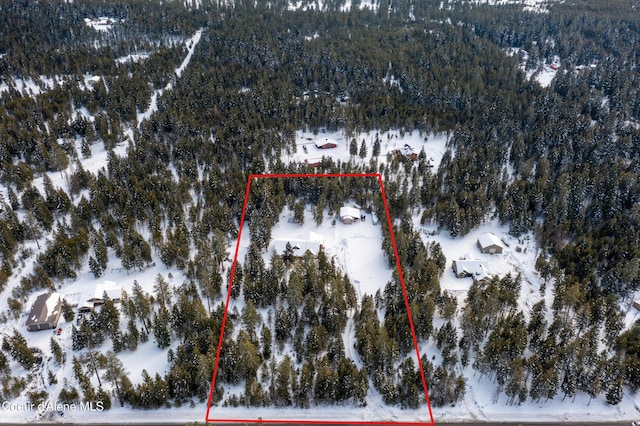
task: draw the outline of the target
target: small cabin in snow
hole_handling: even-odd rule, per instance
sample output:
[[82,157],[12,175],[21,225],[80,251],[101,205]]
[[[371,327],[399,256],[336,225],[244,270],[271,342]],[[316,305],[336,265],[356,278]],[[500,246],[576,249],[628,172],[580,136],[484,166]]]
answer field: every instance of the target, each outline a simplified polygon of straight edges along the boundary
[[288,244],[291,248],[295,257],[302,257],[308,251],[316,257],[323,248],[323,239],[321,235],[311,232],[310,231],[308,239],[274,239],[273,249],[276,253],[282,256],[286,251],[287,246]]
[[499,238],[495,234],[491,233],[485,233],[480,236],[477,240],[477,245],[481,252],[487,254],[499,254],[503,252],[503,247],[501,242]]
[[121,301],[122,295],[122,287],[111,281],[106,281],[103,283],[99,283],[89,288],[89,290],[81,296],[80,302],[78,304],[78,312],[83,313],[92,312],[96,306],[102,305],[105,303],[104,296],[106,294],[108,298],[117,303]]
[[340,219],[344,224],[352,224],[356,221],[361,219],[360,209],[353,207],[342,206],[339,211]]
[[488,270],[489,266],[489,262],[481,260],[469,259],[462,259],[458,260],[454,260],[452,263],[452,267],[453,271],[457,278],[461,278],[472,277],[474,281],[486,278],[489,275]]
[[328,138],[324,137],[326,138],[316,139],[315,144],[316,148],[321,149],[328,149],[335,148],[338,146],[336,141],[332,139]]

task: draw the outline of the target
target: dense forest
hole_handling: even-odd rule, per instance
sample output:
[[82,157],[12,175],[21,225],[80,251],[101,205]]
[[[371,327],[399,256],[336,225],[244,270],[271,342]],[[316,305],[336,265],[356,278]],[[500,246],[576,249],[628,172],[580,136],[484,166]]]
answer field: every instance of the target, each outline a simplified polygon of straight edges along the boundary
[[[361,151],[361,161],[322,161],[316,173],[382,173],[418,339],[435,343],[442,362],[423,357],[425,376],[435,407],[455,403],[465,394],[464,366],[493,379],[512,404],[586,394],[616,404],[640,387],[640,323],[625,329],[623,308],[640,288],[640,74],[637,69],[640,41],[639,1],[574,0],[549,4],[547,13],[531,13],[516,5],[492,6],[430,0],[373,3],[373,8],[343,10],[344,2],[323,2],[323,10],[290,10],[284,1],[186,4],[129,0],[0,1],[0,176],[0,290],[10,293],[2,322],[18,320],[31,293],[72,281],[87,266],[97,279],[111,268],[142,270],[156,260],[188,277],[174,292],[159,275],[152,295],[137,284],[119,305],[109,302],[73,331],[73,352],[68,360],[52,338],[50,353],[57,363],[73,362],[74,377],[57,399],[65,401],[93,400],[97,394],[114,403],[146,408],[201,401],[207,396],[224,311],[223,296],[229,275],[226,247],[237,238],[247,175],[264,172],[289,173],[311,170],[282,162],[282,155],[295,150],[295,130],[343,130],[350,139],[365,131],[446,132],[451,136],[439,169],[430,169],[422,152],[416,162]],[[228,397],[216,387],[215,404],[307,407],[313,403],[362,403],[371,385],[388,404],[415,407],[425,403],[415,362],[407,355],[412,349],[398,275],[381,294],[355,299],[349,278],[326,259],[274,259],[266,266],[259,257],[282,208],[313,208],[319,221],[350,199],[379,212],[382,206],[372,194],[372,182],[345,179],[312,183],[292,180],[255,191],[249,211],[252,248],[240,267],[235,295],[248,303],[230,322],[223,355],[229,367],[237,357],[251,361],[219,371],[222,383],[245,384],[244,398]],[[464,235],[487,220],[498,220],[515,237],[532,234],[543,251],[534,266],[547,285],[553,287],[552,298],[524,313],[517,305],[522,276],[509,276],[471,285],[464,307],[458,306],[438,285],[446,263],[438,246],[425,244],[411,219],[415,215],[455,237]],[[4,400],[22,395],[33,378],[12,375],[11,360],[30,371],[37,361],[17,329],[3,335],[0,372]],[[117,355],[151,339],[168,350],[168,373],[145,376],[142,383],[132,385]],[[355,322],[360,370],[345,354],[340,334],[349,318]],[[527,76],[558,56],[562,64],[546,89]],[[99,148],[109,152],[106,166],[94,174],[81,166]],[[185,42],[201,29],[203,33],[181,78],[174,72],[188,54]],[[97,31],[84,22],[104,15],[115,20],[110,31]],[[296,358],[272,356],[285,343],[296,347]],[[148,109],[157,93],[157,111],[138,123],[138,114]],[[394,265],[388,228],[382,248]],[[64,187],[53,186],[51,172],[63,175]],[[17,273],[28,259],[36,262],[30,273]],[[271,376],[256,378],[261,365],[269,366]],[[256,312],[270,309],[274,326]],[[34,402],[47,397],[41,392],[29,393]],[[143,55],[142,60],[120,60],[130,55]]]

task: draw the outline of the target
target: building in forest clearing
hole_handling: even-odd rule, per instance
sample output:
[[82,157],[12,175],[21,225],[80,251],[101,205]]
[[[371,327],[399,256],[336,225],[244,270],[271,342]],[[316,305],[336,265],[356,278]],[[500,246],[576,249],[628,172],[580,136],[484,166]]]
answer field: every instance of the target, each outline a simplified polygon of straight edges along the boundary
[[300,166],[306,166],[315,168],[320,166],[322,164],[323,158],[313,158],[309,159],[306,159],[301,162],[300,161]]
[[479,260],[471,258],[467,255],[466,258],[455,260],[452,263],[452,269],[457,278],[461,278],[472,277],[476,281],[489,277],[489,261]]
[[84,313],[93,311],[96,306],[99,306],[105,303],[104,295],[105,295],[114,302],[120,302],[122,298],[122,286],[118,286],[114,281],[106,281],[103,283],[99,283],[92,286],[81,296],[77,307],[79,312]]
[[285,253],[287,248],[287,244],[289,244],[295,257],[302,257],[308,251],[316,257],[323,248],[323,239],[321,235],[313,232],[309,232],[309,237],[306,239],[298,239],[292,238],[286,239],[274,239],[273,248],[274,252],[282,257]]
[[60,294],[56,293],[46,293],[37,297],[37,298],[33,304],[25,324],[28,331],[36,331],[55,328],[58,323],[62,308],[62,298]]
[[332,139],[328,138],[325,138],[327,137],[315,140],[315,144],[316,148],[321,149],[328,149],[335,148],[338,146],[336,141]]
[[481,252],[485,254],[499,254],[503,252],[503,247],[501,242],[499,238],[495,234],[491,233],[483,233],[477,240],[477,245]]
[[356,221],[361,219],[361,214],[360,209],[354,207],[342,206],[339,211],[340,219],[344,224],[351,224]]
[[396,156],[402,156],[413,161],[415,161],[418,159],[418,155],[413,149],[410,145],[406,144],[401,148],[392,150],[391,153]]

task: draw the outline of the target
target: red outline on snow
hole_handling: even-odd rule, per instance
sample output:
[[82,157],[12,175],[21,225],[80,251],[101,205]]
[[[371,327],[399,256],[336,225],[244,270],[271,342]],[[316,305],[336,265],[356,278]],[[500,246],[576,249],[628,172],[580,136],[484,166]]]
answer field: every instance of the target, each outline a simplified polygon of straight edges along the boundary
[[[257,423],[280,424],[299,424],[332,425],[340,424],[349,425],[433,425],[435,424],[427,386],[421,361],[420,352],[415,331],[401,267],[390,215],[381,175],[377,173],[308,174],[251,174],[248,178],[235,253],[231,271],[225,307],[214,368],[208,400],[205,421],[219,423]],[[319,420],[288,420],[266,419],[259,418],[255,419],[220,419],[210,418],[211,405],[220,356],[230,300],[231,290],[235,272],[240,243],[250,191],[252,179],[275,178],[339,178],[341,177],[366,177],[377,178],[380,185],[382,198],[384,206],[399,277],[406,307],[421,378],[429,413],[430,421],[418,422],[366,421],[341,421]]]

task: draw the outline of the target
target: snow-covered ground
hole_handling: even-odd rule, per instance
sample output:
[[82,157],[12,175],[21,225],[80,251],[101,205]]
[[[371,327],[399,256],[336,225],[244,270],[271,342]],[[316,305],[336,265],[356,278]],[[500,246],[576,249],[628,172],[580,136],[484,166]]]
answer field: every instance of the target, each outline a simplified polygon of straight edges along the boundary
[[[175,69],[175,74],[177,78],[180,78],[190,61],[195,48],[200,40],[203,30],[204,29],[200,29],[189,39],[185,40],[185,45],[188,51],[187,55],[180,66]],[[162,96],[163,92],[172,90],[174,82],[170,82],[162,89],[155,90],[152,94],[150,105],[146,111],[137,113],[137,122],[139,126],[145,119],[149,119],[154,112],[157,111],[157,100],[159,96]]]
[[106,17],[100,17],[96,18],[85,18],[84,21],[86,25],[92,28],[97,31],[106,32],[111,30],[113,26],[118,20],[114,18]]
[[[574,401],[557,396],[554,400],[538,403],[528,401],[519,406],[508,406],[504,394],[495,398],[496,385],[486,378],[481,378],[470,367],[457,371],[467,377],[467,392],[464,399],[454,407],[433,408],[436,420],[541,421],[630,420],[640,416],[636,405],[640,400],[627,392],[622,403],[614,407],[607,405],[602,397],[592,400],[585,394],[578,394]],[[414,225],[420,232],[425,242],[437,241],[447,258],[447,267],[441,279],[441,288],[456,295],[461,309],[472,278],[457,279],[451,270],[451,262],[468,253],[490,262],[490,271],[499,275],[522,273],[523,279],[519,305],[527,316],[532,305],[544,297],[539,292],[541,281],[533,266],[539,250],[530,235],[517,240],[507,234],[507,229],[492,221],[481,226],[465,236],[454,238],[430,225],[420,225],[417,216]],[[285,211],[272,233],[273,238],[306,238],[310,230],[322,235],[327,252],[351,278],[359,296],[383,287],[391,275],[381,251],[380,226],[373,226],[370,215],[364,222],[349,226],[326,217],[320,226],[316,226],[310,212],[306,212],[304,226],[288,223],[289,211]],[[390,421],[418,421],[428,419],[426,407],[413,412],[385,407],[372,389],[366,410],[349,407],[321,407],[311,410],[290,410],[264,409],[257,416],[255,409],[213,407],[210,418],[247,418],[317,418],[320,411],[326,420],[386,419]],[[174,421],[204,421],[206,404],[197,402],[194,407],[188,407],[142,411],[116,407],[100,413],[80,411],[65,412],[64,421],[89,422],[98,419],[105,422],[125,423],[131,420],[150,422]],[[135,279],[147,292],[151,292],[156,275],[161,274],[173,285],[180,285],[184,280],[182,272],[164,267],[156,258],[156,265],[143,271],[108,269],[103,277],[95,279],[86,268],[81,271],[77,280],[64,282],[58,291],[66,295],[76,294],[86,285],[107,280],[115,281],[129,293]],[[355,135],[359,145],[364,138],[369,154],[364,160],[356,157],[353,161],[368,161],[376,135],[382,143],[380,161],[385,161],[387,152],[409,145],[418,152],[424,147],[428,157],[433,157],[436,168],[446,148],[447,135],[420,135],[416,132],[402,136],[396,131]],[[297,151],[284,160],[299,162],[321,155],[330,155],[334,160],[351,161],[348,151],[348,139],[340,132],[314,134],[301,131],[296,134]],[[119,354],[133,383],[140,383],[143,368],[151,374],[164,374],[168,366],[166,355],[168,349],[159,350],[152,339],[133,352],[126,351]],[[60,326],[63,330],[59,337],[47,332],[25,333],[30,346],[41,348],[45,354],[49,354],[49,340],[53,336],[67,352],[68,358],[72,356],[70,324],[63,321]],[[509,244],[502,254],[481,254],[476,245],[477,237],[486,232],[491,232]],[[100,144],[92,146],[92,157],[80,160],[84,168],[94,173],[106,165],[107,153]],[[57,395],[65,378],[73,378],[69,359],[64,367],[58,370],[49,362],[45,365],[55,371],[59,384],[45,387],[51,396]],[[23,422],[35,419],[38,413],[32,411],[2,410],[0,422]],[[338,147],[321,151],[315,147],[315,139],[335,139]],[[3,333],[11,333],[14,328],[23,331],[25,316],[5,324]],[[65,187],[65,173],[49,173],[54,187]],[[349,352],[354,342],[349,323],[344,335],[345,347]],[[421,353],[438,354],[431,343],[420,342]],[[238,259],[243,260],[249,233],[245,229]],[[18,277],[31,272],[32,263],[17,267]],[[121,143],[115,150],[117,155],[126,155],[127,143]],[[10,290],[0,294],[0,306],[6,306]],[[640,315],[631,309],[627,319],[628,325]],[[26,396],[10,401],[16,404],[27,402]],[[43,190],[42,178],[36,178],[34,185]],[[550,303],[550,286],[546,287],[545,299]],[[228,253],[235,251],[235,241],[228,246]],[[119,261],[113,256],[109,264],[117,266]],[[37,253],[36,244],[29,244],[31,248]],[[12,367],[16,372],[20,369],[13,363]],[[434,325],[441,325],[436,317]],[[265,260],[271,255],[265,251]]]
[[[302,164],[307,163],[312,164],[318,162],[324,157],[345,163],[351,161],[368,162],[372,156],[374,141],[378,138],[380,145],[380,154],[377,158],[379,162],[386,161],[387,154],[397,150],[402,150],[408,145],[417,155],[423,148],[427,158],[433,166],[433,170],[436,171],[447,148],[446,145],[449,139],[448,134],[421,134],[417,131],[402,133],[396,129],[384,132],[373,132],[359,133],[348,138],[343,131],[313,133],[309,131],[297,131],[295,136],[296,142],[296,152],[289,155],[284,155],[282,159],[286,162]],[[352,139],[355,139],[359,150],[363,139],[367,148],[367,155],[363,160],[357,155],[352,157],[349,152],[349,146]],[[317,148],[315,142],[325,140],[331,141],[337,144],[336,148],[323,149]]]
[[550,86],[552,81],[555,77],[561,65],[561,61],[559,56],[555,55],[552,60],[548,63],[540,61],[533,67],[526,67],[529,60],[529,53],[519,48],[509,48],[506,52],[508,56],[513,56],[517,55],[521,57],[520,69],[525,72],[527,80],[531,80],[533,78],[540,86],[545,88]]
[[[638,406],[640,399],[637,395],[626,393],[622,402],[615,406],[608,405],[602,397],[591,400],[587,393],[578,393],[575,399],[569,398],[563,399],[561,391],[554,399],[537,403],[529,399],[521,405],[508,405],[505,393],[496,394],[497,384],[486,377],[481,378],[471,366],[464,368],[457,366],[456,373],[462,373],[467,380],[467,389],[464,400],[452,407],[441,407],[433,409],[436,422],[443,419],[448,422],[473,420],[488,422],[522,421],[543,422],[599,422],[633,420],[640,417]],[[507,234],[509,229],[492,221],[482,225],[463,237],[451,238],[447,232],[438,232],[431,226],[422,227],[423,241],[435,241],[440,244],[447,259],[447,267],[440,281],[441,288],[457,296],[459,309],[463,306],[467,292],[472,283],[472,278],[457,278],[451,270],[451,262],[468,252],[475,258],[490,261],[490,271],[502,277],[509,273],[513,276],[521,274],[522,284],[518,305],[528,319],[532,306],[544,297],[549,307],[552,301],[552,285],[548,285],[543,296],[539,291],[543,281],[535,270],[535,261],[540,252],[539,248],[530,234],[517,239]],[[481,254],[476,244],[478,237],[486,232],[493,233],[503,241],[504,250],[502,254]],[[627,324],[640,317],[640,313],[633,308],[627,315]],[[434,326],[440,326],[443,320],[434,319]],[[433,345],[426,345],[427,353]]]

